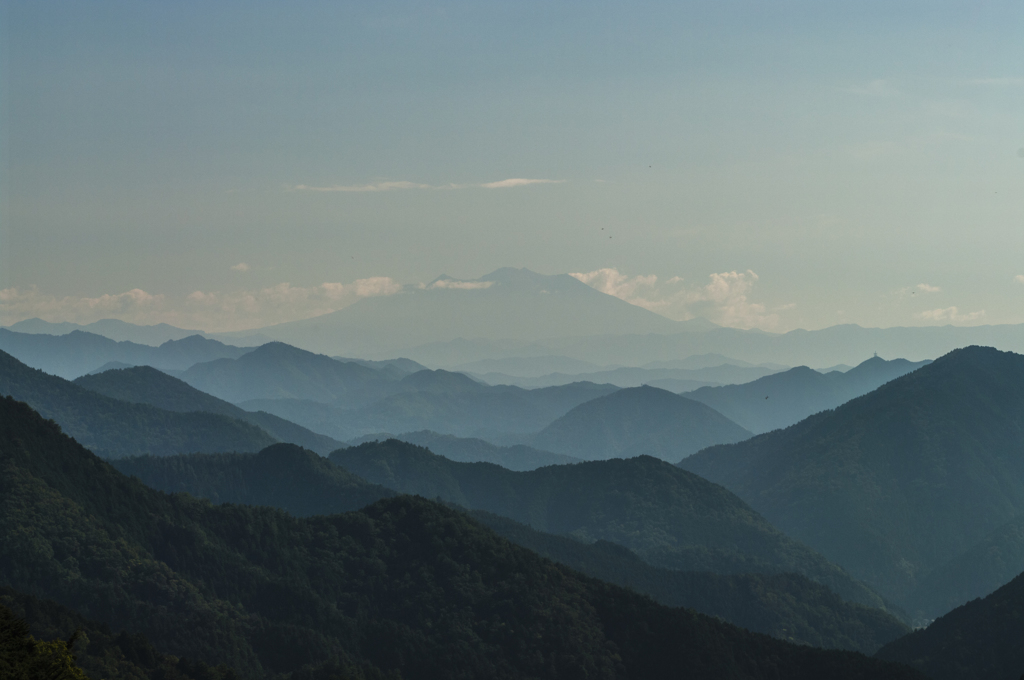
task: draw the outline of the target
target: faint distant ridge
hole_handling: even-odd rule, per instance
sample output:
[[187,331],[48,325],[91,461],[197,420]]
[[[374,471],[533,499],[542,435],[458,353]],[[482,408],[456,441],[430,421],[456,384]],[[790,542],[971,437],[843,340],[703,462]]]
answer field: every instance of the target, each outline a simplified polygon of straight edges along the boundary
[[986,544],[1003,555],[1024,554],[1024,532],[1014,528],[1024,509],[1024,356],[982,347],[968,347],[948,354],[839,407],[813,416],[783,430],[773,431],[736,444],[712,447],[681,461],[680,466],[731,489],[785,532],[807,543],[913,613],[928,618],[944,612],[959,596],[983,595],[1018,574],[1020,562],[993,558],[991,550],[978,549]]
[[64,335],[30,334],[0,328],[0,350],[7,352],[25,364],[68,379],[72,379],[113,363],[121,365],[150,365],[163,370],[183,370],[196,363],[221,358],[238,358],[252,349],[237,347],[197,335],[190,336],[177,340],[169,340],[157,347],[128,341],[115,341],[97,334],[76,330]]
[[823,373],[801,366],[742,384],[706,387],[685,393],[685,396],[710,406],[754,433],[762,433],[792,425],[815,413],[836,407],[856,397],[863,395],[892,380],[927,365],[930,361],[910,362],[904,359],[885,360],[876,356],[843,373],[838,371]]
[[548,426],[530,440],[534,446],[586,460],[599,460],[647,455],[673,462],[711,445],[741,441],[751,436],[749,432],[709,406],[655,387],[642,386],[623,389],[579,405]]
[[204,331],[182,329],[163,323],[152,325],[138,325],[115,319],[103,319],[87,324],[80,324],[69,322],[48,322],[38,318],[34,318],[21,321],[8,326],[7,329],[15,332],[31,334],[65,335],[77,330],[103,336],[119,342],[124,341],[154,346],[158,346],[169,340],[179,340],[194,335],[202,335]]
[[462,280],[440,277],[423,288],[408,288],[399,294],[363,299],[344,309],[319,317],[262,328],[260,332],[275,339],[327,353],[381,358],[397,349],[463,338],[500,338],[533,339],[607,334],[679,332],[680,323],[598,291],[566,274],[544,275],[525,269],[502,268],[478,279]]

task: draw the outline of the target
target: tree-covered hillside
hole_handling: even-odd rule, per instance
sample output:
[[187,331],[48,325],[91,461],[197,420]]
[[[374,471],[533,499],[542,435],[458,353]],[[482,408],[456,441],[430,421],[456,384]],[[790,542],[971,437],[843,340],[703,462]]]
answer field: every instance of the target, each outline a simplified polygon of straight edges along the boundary
[[259,427],[278,440],[305,447],[324,455],[340,447],[341,443],[333,439],[266,412],[250,412],[196,389],[180,380],[147,365],[110,370],[77,378],[74,383],[86,389],[122,401],[152,405],[165,410],[186,413],[199,411],[224,415]]
[[214,413],[175,413],[144,404],[129,403],[92,392],[63,379],[26,366],[7,354],[0,352],[0,395],[7,395],[26,402],[47,418],[53,419],[69,434],[101,456],[112,458],[139,455],[165,455],[201,451],[215,452],[226,451],[254,452],[276,442],[275,438],[252,424]]
[[[687,606],[755,631],[799,643],[871,653],[910,629],[881,610],[849,604],[822,586],[795,575],[724,575],[671,571],[650,566],[626,549],[603,541],[591,546],[569,538],[540,533],[514,521],[478,511],[474,517],[511,541],[602,580],[633,588],[668,606]],[[150,457],[115,460],[112,464],[122,472],[137,477],[150,487],[169,492],[183,491],[216,503],[227,502],[277,507],[297,516],[323,515],[357,509],[381,498],[393,496],[394,492],[369,483],[312,453],[290,445],[277,444],[255,455],[229,454],[198,454],[158,458]]]
[[138,457],[115,460],[110,463],[124,474],[138,478],[149,487],[170,493],[183,492],[218,503],[230,503],[276,507],[300,517],[341,513],[359,509],[378,500],[398,495],[393,491],[365,481],[314,453],[290,444],[275,444],[256,454],[196,454],[162,457]]
[[524,523],[540,531],[571,535],[586,541],[604,539],[630,548],[650,564],[671,569],[728,573],[800,573],[833,589],[847,599],[873,606],[884,606],[880,597],[808,547],[785,536],[732,493],[697,476],[650,457],[545,467],[529,472],[513,472],[489,463],[455,463],[422,448],[394,440],[378,443],[369,443],[332,453],[329,459],[369,481],[406,493],[447,500],[469,508],[489,511]]
[[228,665],[249,679],[299,670],[338,664],[371,676],[379,671],[399,673],[403,678],[677,678],[915,678],[917,672],[850,653],[796,646],[745,631],[683,609],[668,609],[634,593],[585,577],[511,544],[457,511],[411,496],[383,500],[359,512],[300,520],[275,509],[211,504],[181,495],[168,496],[127,478],[71,440],[25,405],[4,398],[0,410],[0,584],[54,600],[96,620],[145,634],[160,651]]
[[[226,666],[212,667],[204,663],[162,654],[143,636],[120,630],[114,633],[108,625],[89,620],[58,604],[23,594],[9,588],[0,588],[0,678],[11,680],[80,680],[79,671],[92,680],[237,680],[238,676]],[[27,672],[19,676],[17,666]]]
[[975,599],[946,614],[928,626],[889,644],[877,653],[878,658],[900,661],[916,667],[935,680],[1019,680],[1024,668],[1024,573],[983,599]]
[[931,618],[949,610],[951,592],[918,590],[930,573],[964,553],[1024,511],[1024,364],[1024,356],[972,346],[951,353],[831,412],[821,413],[787,429],[762,435],[741,443],[710,448],[682,461],[679,465],[732,490],[781,529],[813,547],[903,606],[915,605],[921,617]]

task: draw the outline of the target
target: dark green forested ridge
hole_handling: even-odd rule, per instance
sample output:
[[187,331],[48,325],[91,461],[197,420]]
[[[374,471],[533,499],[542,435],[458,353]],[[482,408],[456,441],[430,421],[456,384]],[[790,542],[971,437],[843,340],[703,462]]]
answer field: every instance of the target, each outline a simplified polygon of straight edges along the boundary
[[878,658],[902,661],[918,668],[935,680],[1018,680],[1024,672],[1024,573],[981,600],[975,599],[942,616],[927,627],[891,643],[877,653]]
[[405,442],[390,439],[332,452],[329,460],[368,480],[399,491],[447,500],[471,509],[481,509],[520,521],[540,531],[571,535],[586,541],[604,539],[629,547],[650,564],[670,569],[727,573],[800,573],[827,586],[849,600],[876,607],[885,606],[878,595],[804,545],[782,534],[731,492],[665,462],[647,456],[542,468],[528,472],[513,472],[489,463],[457,463]]
[[915,678],[917,672],[847,652],[816,650],[753,634],[687,610],[666,608],[635,594],[580,575],[509,543],[460,513],[412,496],[384,499],[358,512],[300,520],[275,509],[228,505],[217,506],[182,495],[165,495],[122,475],[20,403],[3,398],[0,409],[0,584],[69,606],[89,618],[142,633],[162,652],[227,665],[248,678],[280,673],[304,680],[303,669],[335,663],[354,677],[381,677],[380,672],[396,672],[404,678],[615,678]]
[[[910,629],[880,610],[848,604],[824,587],[796,575],[715,575],[707,573],[682,573],[651,567],[627,550],[604,541],[590,546],[568,538],[538,533],[516,522],[485,513],[475,517],[513,542],[597,578],[636,589],[669,606],[687,606],[752,630],[803,644],[871,653]],[[360,508],[373,501],[394,495],[392,491],[368,483],[308,451],[280,443],[257,454],[197,454],[159,458],[151,457],[114,460],[112,465],[161,491],[183,491],[216,502],[232,502],[281,508],[297,516],[323,515]]]
[[427,430],[422,430],[394,435],[387,433],[366,436],[353,440],[349,445],[355,445],[371,441],[384,441],[391,438],[428,448],[434,453],[457,462],[486,462],[493,463],[514,471],[526,471],[553,464],[567,464],[581,462],[578,458],[541,450],[524,445],[499,446],[478,438],[466,438],[442,434]]
[[[972,347],[949,353],[930,364],[890,382],[871,393],[781,431],[765,434],[741,443],[710,448],[682,461],[679,465],[732,490],[780,528],[818,550],[904,607],[915,606],[917,616],[931,618],[947,611],[956,592],[923,589],[923,583],[939,589],[944,581],[929,582],[929,573],[970,552],[983,539],[1024,511],[1024,356],[988,348]],[[977,584],[946,583],[961,591],[988,592],[1016,574],[1010,571],[994,582],[988,569],[963,569],[959,573],[979,576]]]
[[149,487],[167,492],[183,492],[218,503],[231,503],[277,507],[299,517],[333,514],[355,510],[381,499],[396,496],[394,491],[365,481],[314,453],[291,444],[275,444],[256,454],[193,454],[174,456],[129,458],[112,461],[112,465],[124,474],[137,477]]
[[675,571],[650,566],[625,547],[603,540],[588,545],[567,537],[539,532],[508,518],[477,510],[471,516],[511,541],[595,578],[633,589],[669,606],[685,606],[751,630],[794,642],[823,648],[850,649],[870,654],[887,643],[911,631],[905,624],[883,610],[847,602],[825,587],[797,574],[717,574],[710,572]]
[[[212,668],[206,664],[162,654],[143,636],[122,631],[114,634],[107,625],[89,621],[64,606],[20,593],[9,588],[0,588],[0,636],[22,631],[47,644],[51,653],[57,653],[60,660],[67,661],[69,656],[80,670],[91,680],[237,680],[237,675],[225,666]],[[0,677],[9,680],[17,678],[0,659]],[[12,619],[20,619],[25,626],[9,626]],[[51,677],[32,674],[25,678]],[[65,677],[75,678],[73,674]]]
[[198,390],[184,382],[149,366],[126,367],[78,377],[74,383],[89,390],[121,401],[151,405],[164,410],[184,413],[200,411],[219,414],[249,423],[261,428],[276,439],[308,448],[324,455],[340,447],[342,443],[325,435],[318,434],[294,423],[265,412],[250,412]]
[[26,366],[4,352],[0,352],[0,396],[7,395],[26,402],[43,415],[58,422],[65,431],[101,456],[113,458],[136,455],[166,455],[199,451],[257,451],[275,442],[275,438],[254,425],[214,413],[175,413],[144,404],[129,403],[92,392],[63,379]]
[[673,462],[713,444],[737,442],[750,437],[751,433],[705,404],[649,385],[617,391],[581,404],[553,422],[532,438],[531,443],[538,447],[586,460],[599,460],[647,455]]

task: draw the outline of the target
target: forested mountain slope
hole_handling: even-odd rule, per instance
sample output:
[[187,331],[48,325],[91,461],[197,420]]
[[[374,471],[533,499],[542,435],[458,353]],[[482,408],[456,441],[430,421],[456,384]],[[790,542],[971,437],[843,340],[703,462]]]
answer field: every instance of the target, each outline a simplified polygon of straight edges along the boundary
[[180,380],[148,366],[138,366],[129,368],[110,370],[77,378],[74,383],[94,392],[126,402],[149,404],[165,410],[185,413],[199,411],[220,414],[255,425],[279,440],[305,447],[324,455],[342,446],[341,442],[269,413],[246,411],[230,403],[202,392]]
[[878,658],[902,661],[918,668],[935,680],[1018,680],[1024,667],[1024,576],[1020,575],[983,599],[975,599],[946,614],[929,625],[889,644],[877,653]]
[[551,466],[528,472],[513,472],[489,463],[456,463],[409,444],[393,440],[370,443],[331,453],[330,460],[365,479],[402,492],[447,500],[472,509],[481,509],[516,520],[544,532],[573,535],[584,540],[604,539],[626,546],[653,565],[672,569],[729,573],[801,573],[833,589],[848,599],[873,606],[883,606],[879,597],[808,547],[787,537],[726,489],[651,457]]
[[255,454],[196,454],[162,457],[142,457],[121,459],[110,462],[114,467],[126,475],[137,477],[149,487],[170,493],[183,492],[218,503],[230,503],[276,507],[300,517],[341,513],[359,509],[378,500],[395,496],[396,492],[378,485],[369,483],[312,452],[291,444],[275,444]]
[[550,678],[584,677],[661,678],[914,678],[916,671],[853,654],[796,646],[745,631],[683,609],[668,609],[634,593],[581,576],[508,542],[458,512],[410,496],[383,500],[359,512],[300,520],[275,509],[211,504],[180,495],[167,496],[120,474],[21,404],[4,398],[0,408],[0,584],[54,600],[100,622],[115,623],[148,636],[160,651],[230,665],[249,679],[337,663],[366,675],[382,669],[412,680],[437,677]]
[[1024,510],[1024,356],[973,346],[953,352],[862,397],[786,429],[734,444],[710,448],[682,461],[679,465],[732,490],[785,532],[805,542],[901,604],[916,603],[922,616],[933,617],[948,610],[948,592],[913,592],[929,572],[957,557]]
[[[755,631],[803,644],[873,653],[882,645],[910,631],[907,627],[883,611],[847,603],[824,587],[797,575],[718,575],[709,573],[679,572],[649,566],[625,548],[604,541],[589,546],[572,539],[537,532],[511,520],[480,512],[472,515],[508,539],[587,574],[616,584],[629,586],[669,606],[687,606]],[[297,447],[279,443],[255,455],[229,454],[199,454],[174,457],[121,459],[112,463],[119,471],[137,477],[150,487],[169,492],[187,492],[215,503],[228,502],[277,507],[297,516],[325,515],[360,508],[376,500],[394,495],[393,491],[366,482],[346,470]]]
[[136,455],[165,455],[201,451],[215,452],[224,451],[255,452],[277,441],[274,437],[252,424],[214,413],[177,413],[142,404],[129,403],[92,392],[63,379],[26,366],[6,353],[0,352],[0,396],[8,395],[28,403],[46,417],[55,420],[69,434],[102,456],[112,458]]

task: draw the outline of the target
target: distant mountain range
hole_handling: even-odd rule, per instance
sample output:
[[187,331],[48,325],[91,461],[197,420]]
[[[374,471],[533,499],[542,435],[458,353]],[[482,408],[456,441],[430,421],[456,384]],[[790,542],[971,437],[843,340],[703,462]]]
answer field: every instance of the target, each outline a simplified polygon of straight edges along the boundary
[[[792,426],[738,443],[713,447],[683,460],[680,465],[737,493],[782,530],[817,549],[903,606],[914,607],[919,616],[930,618],[949,610],[959,596],[989,592],[1017,574],[1022,564],[993,558],[993,552],[983,548],[987,541],[1008,541],[992,549],[1021,553],[1021,532],[1012,525],[1024,512],[1024,364],[1024,356],[973,346],[951,353],[868,394]],[[953,574],[978,580],[963,583]]]
[[529,472],[513,472],[488,463],[457,463],[405,442],[392,440],[335,451],[329,460],[369,481],[405,493],[446,500],[471,509],[485,510],[526,524],[540,531],[571,536],[588,541],[603,539],[626,546],[650,564],[669,569],[731,573],[801,573],[853,601],[876,607],[884,606],[881,598],[806,546],[785,536],[726,489],[651,457],[545,467]]
[[502,268],[473,281],[461,281],[442,276],[422,289],[412,289],[393,295],[363,299],[339,311],[315,318],[262,328],[259,332],[275,339],[321,352],[379,358],[395,349],[460,338],[501,338],[526,339],[630,333],[670,333],[680,329],[677,322],[598,291],[568,275],[541,275],[525,269]]
[[20,333],[0,328],[0,349],[27,365],[67,379],[73,379],[114,363],[120,366],[149,365],[162,370],[184,370],[196,363],[222,358],[239,358],[252,349],[236,347],[196,335],[177,340],[169,340],[157,347],[126,341],[118,342],[102,336],[77,330],[65,335],[53,335]]
[[497,372],[479,373],[469,373],[474,377],[489,384],[507,384],[530,388],[553,386],[582,381],[616,385],[620,387],[634,387],[648,385],[674,392],[688,392],[702,387],[749,382],[774,373],[779,370],[765,367],[744,367],[728,364],[722,364],[718,366],[695,369],[622,367],[611,369],[577,374],[561,373],[550,373],[537,377],[518,377]]
[[78,378],[73,383],[93,392],[126,402],[151,405],[168,411],[187,413],[199,411],[219,414],[257,426],[280,441],[298,445],[325,455],[342,446],[342,442],[309,430],[289,421],[266,412],[250,412],[194,388],[182,381],[148,366],[140,366],[121,369],[115,369]]
[[588,578],[512,544],[459,512],[409,496],[382,500],[356,513],[299,519],[276,509],[221,505],[154,491],[114,470],[22,403],[1,399],[0,416],[0,582],[20,592],[47,598],[102,623],[146,636],[162,652],[228,666],[240,677],[371,678],[503,677],[512,680],[541,677],[625,677],[650,679],[700,677],[818,679],[921,678],[913,669],[847,652],[817,650],[750,633],[686,609],[669,609],[635,593]]
[[585,460],[600,460],[647,455],[673,462],[711,445],[736,442],[750,437],[751,433],[705,404],[655,387],[646,386],[622,389],[579,405],[529,439],[534,446]]
[[792,425],[817,412],[834,408],[854,398],[867,393],[887,382],[926,365],[928,361],[912,362],[902,359],[888,361],[874,357],[845,372],[822,373],[802,366],[745,383],[714,387],[704,387],[684,394],[685,396],[708,405],[750,431],[758,434]]

